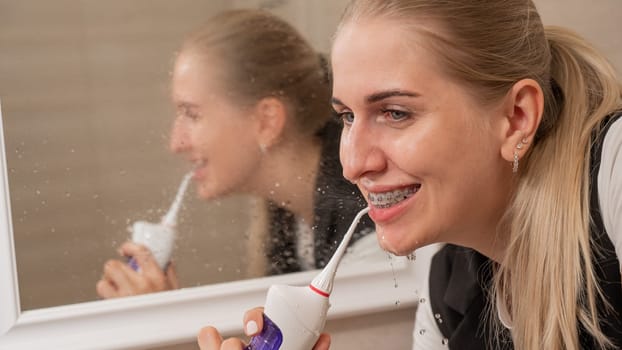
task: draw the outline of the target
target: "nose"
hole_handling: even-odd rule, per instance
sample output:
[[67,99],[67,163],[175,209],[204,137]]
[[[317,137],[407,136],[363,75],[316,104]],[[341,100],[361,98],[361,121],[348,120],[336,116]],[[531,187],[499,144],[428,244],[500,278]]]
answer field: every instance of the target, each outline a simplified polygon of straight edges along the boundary
[[386,167],[387,162],[381,146],[382,139],[375,129],[363,121],[359,122],[356,120],[349,126],[344,127],[341,138],[340,145],[340,159],[342,164],[344,177],[352,182],[358,182],[362,176],[366,176],[383,171]]
[[181,153],[186,151],[190,149],[190,137],[188,128],[184,124],[180,118],[176,118],[173,123],[170,136],[170,142],[169,146],[170,150],[174,153]]

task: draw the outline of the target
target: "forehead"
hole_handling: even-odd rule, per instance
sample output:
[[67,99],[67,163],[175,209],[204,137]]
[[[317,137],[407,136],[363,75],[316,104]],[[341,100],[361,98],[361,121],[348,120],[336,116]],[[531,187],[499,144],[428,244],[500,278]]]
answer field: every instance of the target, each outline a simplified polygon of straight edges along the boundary
[[206,55],[199,54],[192,52],[182,52],[176,58],[172,75],[172,90],[174,99],[189,100],[196,100],[207,97],[215,97],[222,94],[223,87],[222,78],[219,72],[222,70],[220,66],[217,62]]
[[333,46],[331,57],[334,79],[333,91],[336,97],[340,97],[355,90],[359,92],[389,89],[410,89],[424,81],[429,84],[435,79],[440,78],[440,70],[435,61],[433,53],[425,47],[422,35],[390,20],[375,19],[371,20],[360,20],[345,24],[337,34]]

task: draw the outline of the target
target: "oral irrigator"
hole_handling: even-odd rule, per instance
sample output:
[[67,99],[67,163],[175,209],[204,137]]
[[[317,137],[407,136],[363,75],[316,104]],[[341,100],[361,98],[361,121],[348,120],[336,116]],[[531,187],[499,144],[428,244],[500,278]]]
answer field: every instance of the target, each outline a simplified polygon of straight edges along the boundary
[[[160,223],[153,223],[145,221],[138,221],[133,223],[132,230],[132,241],[146,246],[151,252],[160,268],[165,270],[170,260],[172,253],[176,236],[176,228],[178,213],[181,207],[182,200],[193,173],[189,173],[184,176],[175,198],[167,213],[162,218]],[[131,257],[128,263],[134,270],[138,271],[139,267],[135,259]]]
[[365,208],[357,214],[339,246],[326,266],[312,281],[309,286],[272,285],[268,291],[263,316],[264,324],[261,332],[253,337],[245,350],[307,350],[312,349],[325,325],[327,313],[330,306],[329,299],[333,287],[333,283],[337,268],[344,254],[355,229],[362,216],[368,212],[370,208]]

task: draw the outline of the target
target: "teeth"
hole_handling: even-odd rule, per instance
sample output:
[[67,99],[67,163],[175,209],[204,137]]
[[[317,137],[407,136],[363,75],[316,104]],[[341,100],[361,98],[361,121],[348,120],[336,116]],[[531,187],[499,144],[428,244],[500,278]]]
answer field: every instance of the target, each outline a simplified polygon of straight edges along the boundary
[[404,188],[388,192],[378,193],[369,193],[368,198],[371,204],[376,207],[383,208],[387,208],[400,202],[410,197],[417,192],[421,185],[411,186],[413,187]]

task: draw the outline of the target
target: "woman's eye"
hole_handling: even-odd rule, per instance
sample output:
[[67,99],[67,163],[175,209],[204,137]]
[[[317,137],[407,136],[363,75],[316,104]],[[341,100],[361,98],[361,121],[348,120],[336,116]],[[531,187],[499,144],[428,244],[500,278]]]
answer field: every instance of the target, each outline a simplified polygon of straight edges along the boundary
[[196,113],[185,110],[184,111],[180,111],[177,113],[177,117],[179,118],[188,119],[194,121],[198,120],[199,119],[199,115]]
[[408,112],[397,110],[382,110],[383,114],[392,121],[401,121],[409,118],[411,114]]
[[199,119],[199,115],[195,113],[188,113],[187,112],[186,117],[194,121],[198,119]]
[[344,124],[352,124],[354,120],[354,114],[351,112],[342,112],[338,113],[338,116]]

